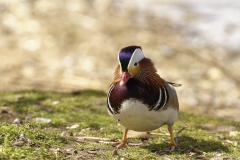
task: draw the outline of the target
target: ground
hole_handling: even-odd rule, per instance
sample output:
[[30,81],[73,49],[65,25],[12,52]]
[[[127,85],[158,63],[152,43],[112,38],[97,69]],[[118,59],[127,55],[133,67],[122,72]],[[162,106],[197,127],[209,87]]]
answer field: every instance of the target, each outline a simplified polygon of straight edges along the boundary
[[180,112],[178,121],[174,124],[174,129],[175,135],[178,131],[178,141],[179,151],[171,153],[164,152],[169,144],[170,138],[167,131],[167,127],[162,127],[151,132],[150,135],[145,133],[145,138],[134,133],[129,136],[129,146],[121,149],[116,149],[113,144],[121,139],[123,127],[117,124],[108,114],[106,108],[106,93],[92,90],[87,90],[83,91],[77,91],[69,93],[46,92],[38,91],[28,91],[8,92],[0,93],[0,159],[212,159],[240,159],[239,146],[240,123],[233,121],[191,114]]

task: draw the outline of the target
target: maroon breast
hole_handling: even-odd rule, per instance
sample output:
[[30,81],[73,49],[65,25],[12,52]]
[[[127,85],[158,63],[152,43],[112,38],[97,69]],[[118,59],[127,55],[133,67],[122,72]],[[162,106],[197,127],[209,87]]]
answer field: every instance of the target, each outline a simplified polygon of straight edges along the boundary
[[120,86],[119,83],[116,84],[110,88],[108,95],[108,102],[107,100],[108,105],[108,109],[110,113],[115,114],[119,113],[119,109],[121,108],[121,103],[122,105],[123,101],[133,98],[143,102],[145,104],[149,106],[149,109],[153,109],[151,108],[155,105],[159,98],[159,93],[157,93],[153,90],[151,89],[147,86],[143,84],[138,81],[131,78],[124,86]]

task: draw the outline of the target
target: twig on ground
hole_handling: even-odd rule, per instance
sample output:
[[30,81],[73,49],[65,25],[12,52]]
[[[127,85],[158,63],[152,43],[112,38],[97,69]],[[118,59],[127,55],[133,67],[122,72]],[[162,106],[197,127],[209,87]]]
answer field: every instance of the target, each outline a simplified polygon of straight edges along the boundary
[[159,133],[151,133],[151,135],[162,136],[169,136],[170,134],[166,131],[162,131]]
[[179,138],[178,137],[179,132],[180,133],[188,127],[186,126],[182,128],[176,133],[175,137]]
[[151,135],[162,136],[169,136],[171,134],[167,133],[151,133]]
[[189,148],[190,146],[190,151],[192,151],[199,154],[204,154],[206,152],[196,149],[197,148],[190,145]]
[[174,140],[175,138],[175,142],[178,147],[178,134],[180,133],[188,127],[186,126],[182,128],[176,133]]
[[67,137],[77,141],[81,141],[94,142],[112,142],[116,141],[113,139],[98,137],[86,136],[80,137],[82,136],[78,136],[74,137]]
[[[73,140],[82,142],[95,143],[100,143],[109,144],[113,145],[118,143],[116,139],[103,138],[99,137],[86,136],[82,137],[78,136],[80,137],[67,137],[72,139],[73,139]],[[140,146],[144,144],[144,142],[133,142],[128,144],[130,146]]]

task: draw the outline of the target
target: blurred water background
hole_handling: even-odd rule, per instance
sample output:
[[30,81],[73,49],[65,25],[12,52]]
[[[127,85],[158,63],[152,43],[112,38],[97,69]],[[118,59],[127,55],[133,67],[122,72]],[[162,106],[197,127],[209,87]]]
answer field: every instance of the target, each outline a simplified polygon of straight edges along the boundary
[[0,0],[0,91],[12,91],[30,89],[68,92],[83,89],[95,89],[107,92],[113,77],[113,73],[117,64],[117,54],[120,49],[129,45],[141,45],[146,57],[152,58],[160,74],[165,80],[183,84],[181,88],[176,88],[179,98],[181,110],[189,112],[214,116],[240,121],[240,74],[239,70],[240,66],[240,3],[236,0],[216,0],[210,1],[204,0],[200,1],[194,0],[148,0],[142,1],[102,0]]

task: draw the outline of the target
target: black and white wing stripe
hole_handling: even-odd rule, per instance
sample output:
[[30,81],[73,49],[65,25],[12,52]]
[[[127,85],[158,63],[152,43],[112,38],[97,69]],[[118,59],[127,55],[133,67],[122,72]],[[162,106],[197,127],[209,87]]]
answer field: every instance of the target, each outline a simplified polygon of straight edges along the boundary
[[153,105],[151,111],[152,109],[156,111],[157,111],[163,108],[164,108],[164,107],[168,101],[169,99],[169,95],[167,89],[164,87],[160,87],[159,90],[159,98],[155,105]]

